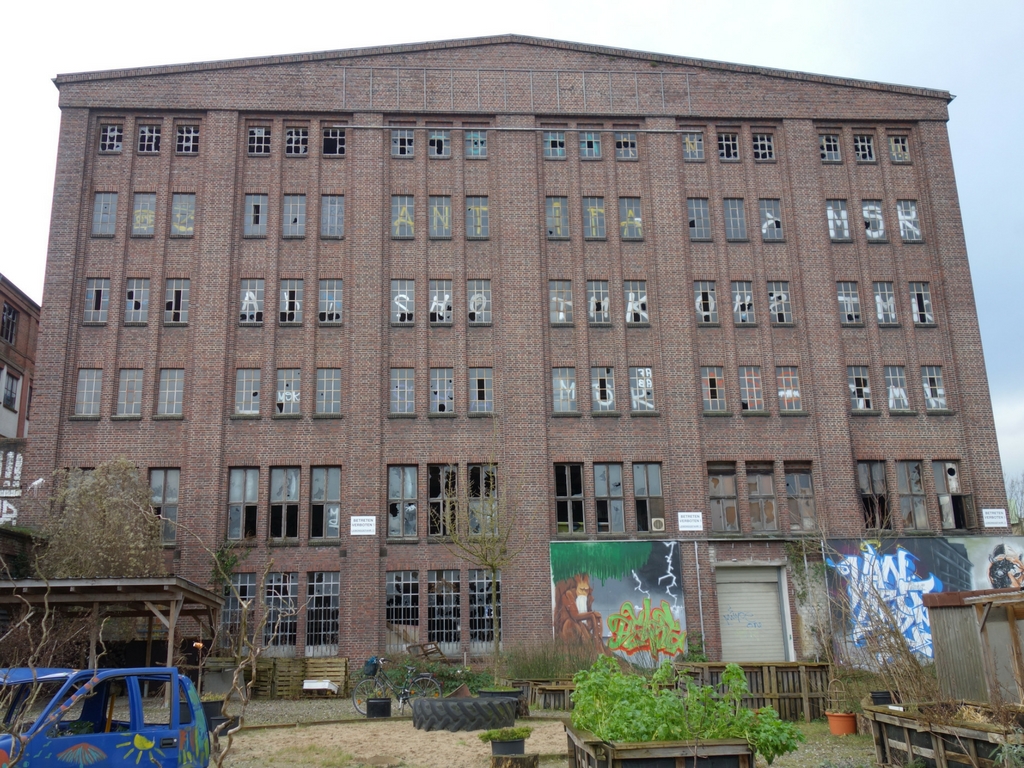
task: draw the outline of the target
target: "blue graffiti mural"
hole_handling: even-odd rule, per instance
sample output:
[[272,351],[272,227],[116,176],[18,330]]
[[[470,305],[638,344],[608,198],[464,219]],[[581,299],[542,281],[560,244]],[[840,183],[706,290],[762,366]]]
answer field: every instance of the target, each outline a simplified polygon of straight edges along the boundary
[[925,579],[917,574],[918,557],[901,546],[892,554],[880,554],[872,543],[863,542],[858,553],[844,555],[835,559],[826,558],[827,563],[844,581],[851,623],[850,638],[856,647],[864,647],[870,634],[876,631],[880,622],[895,621],[912,651],[927,658],[933,658],[932,635],[928,613],[923,603],[923,594],[943,591],[942,581],[931,572]]

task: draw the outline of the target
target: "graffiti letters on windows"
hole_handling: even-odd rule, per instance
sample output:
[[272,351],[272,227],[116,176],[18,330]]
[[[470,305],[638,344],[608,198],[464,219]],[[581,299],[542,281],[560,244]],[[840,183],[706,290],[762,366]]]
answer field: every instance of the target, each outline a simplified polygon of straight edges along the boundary
[[266,621],[264,628],[264,647],[289,647],[296,645],[298,613],[298,573],[276,573],[270,572],[267,576],[265,586],[265,599]]
[[87,278],[85,307],[83,320],[87,323],[106,323],[107,319],[110,294],[110,280],[106,278]]
[[581,159],[597,159],[601,158],[601,137],[599,132],[595,131],[581,131],[579,134],[579,150]]
[[321,325],[338,325],[342,323],[342,305],[343,281],[339,279],[325,279],[319,281],[319,295],[318,320]]
[[573,310],[572,287],[571,281],[549,280],[549,293],[550,323],[554,325],[561,324],[571,324],[573,320]]
[[588,321],[593,325],[599,325],[610,324],[611,319],[609,303],[609,287],[607,281],[587,281]]
[[285,195],[283,199],[282,222],[282,237],[287,238],[301,238],[305,236],[306,207],[306,195]]
[[558,131],[545,131],[542,136],[543,148],[543,156],[547,159],[565,158],[566,154],[565,136],[564,132]]
[[632,367],[629,369],[630,383],[631,407],[632,412],[652,412],[656,410],[653,389],[653,378],[652,367]]
[[886,470],[885,461],[858,461],[857,466],[857,475],[858,489],[861,499],[866,529],[891,529],[892,525],[887,493]]
[[469,464],[468,469],[468,493],[469,531],[470,535],[496,536],[498,532],[498,519],[499,511],[497,477],[497,466],[492,464]]
[[161,521],[161,536],[163,544],[173,544],[176,539],[176,526],[178,507],[180,469],[174,468],[166,469],[150,469],[151,505],[155,514]]
[[591,367],[592,393],[592,410],[598,412],[615,412],[614,378],[614,369],[610,367]]
[[501,637],[501,571],[496,571],[492,580],[492,571],[480,569],[470,569],[468,573],[469,599],[469,619],[470,647],[478,653],[485,652],[488,648],[492,648],[495,637],[495,622],[497,625],[499,642]]
[[199,126],[193,126],[179,125],[176,130],[176,135],[175,150],[177,154],[190,155],[198,154],[199,148]]
[[263,321],[264,303],[264,279],[242,279],[240,286],[240,305],[239,324],[244,325],[261,325]]
[[740,159],[739,150],[738,134],[730,132],[718,133],[718,148],[720,161],[737,161]]
[[915,325],[929,325],[935,323],[932,308],[932,304],[930,292],[930,284],[926,282],[912,282],[910,285],[911,304]]
[[475,196],[466,198],[467,213],[466,218],[466,237],[473,239],[487,239],[489,235],[489,198],[485,196]]
[[738,325],[755,325],[756,321],[753,299],[752,283],[748,281],[732,281],[732,292],[734,323]]
[[436,642],[444,653],[451,654],[457,653],[461,639],[461,597],[460,574],[458,570],[429,570],[427,580],[428,602],[428,617],[427,638],[429,642]]
[[468,372],[469,386],[469,413],[489,413],[494,411],[493,386],[493,368],[470,368]]
[[874,136],[869,134],[864,134],[860,135],[854,135],[853,139],[855,159],[859,162],[875,162],[876,158],[874,143]]
[[632,132],[617,132],[614,134],[615,148],[615,155],[617,160],[633,160],[638,159],[637,134]]
[[301,390],[301,369],[277,369],[276,413],[282,415],[297,415],[301,413],[301,404],[300,400]]
[[310,537],[318,539],[336,539],[340,536],[341,476],[341,467],[312,467],[311,472],[310,513]]
[[414,368],[392,368],[390,372],[390,412],[394,414],[411,414],[415,412],[414,382]]
[[308,128],[298,128],[294,127],[285,129],[285,155],[289,157],[303,157],[308,155]]
[[793,320],[789,285],[789,281],[776,281],[768,283],[768,295],[769,313],[773,324],[791,324]]
[[862,322],[858,286],[856,282],[837,282],[837,289],[840,320],[842,324],[858,324]]
[[826,213],[830,239],[833,241],[850,241],[849,219],[846,200],[826,200]]
[[339,622],[340,572],[311,572],[307,577],[306,626],[306,656],[336,656],[339,633]]
[[779,403],[779,411],[802,411],[802,406],[798,368],[794,366],[776,366],[776,373]]
[[901,514],[904,529],[929,530],[923,478],[922,461],[898,461],[897,467]]
[[624,517],[622,471],[622,465],[617,463],[612,464],[594,463],[595,499],[597,529],[598,533],[624,533]]
[[321,237],[325,239],[340,239],[344,237],[344,205],[345,199],[343,195],[321,195]]
[[888,406],[890,410],[910,410],[907,387],[904,370],[903,366],[886,366],[884,372],[888,398]]
[[182,416],[183,409],[184,369],[160,369],[160,375],[157,408],[157,415],[164,416]]
[[785,239],[784,231],[781,220],[781,202],[777,199],[760,199],[759,203],[762,237],[764,241],[781,241]]
[[882,209],[882,201],[878,200],[864,200],[862,203],[862,208],[865,232],[868,242],[885,242],[887,238],[884,223]]
[[418,492],[417,494],[417,466],[388,466],[388,537],[394,538],[415,537],[417,532]]
[[626,311],[626,325],[647,325],[650,321],[646,281],[624,281],[624,296]]
[[268,195],[262,194],[246,194],[245,199],[245,215],[243,225],[243,236],[251,238],[265,238],[267,233],[268,203]]
[[704,153],[703,132],[685,132],[681,134],[682,141],[683,157],[684,161],[704,161]]
[[75,416],[89,416],[98,417],[100,413],[100,398],[102,387],[102,369],[80,369],[78,373],[75,407]]
[[283,325],[300,325],[303,320],[303,279],[285,279],[281,281],[279,315],[279,322]]
[[346,150],[346,133],[344,128],[333,127],[323,129],[322,138],[322,155],[326,157],[344,157]]
[[386,620],[387,634],[385,646],[386,652],[405,653],[406,645],[419,641],[419,590],[418,571],[391,571],[386,573]]
[[131,233],[132,237],[152,237],[155,229],[156,203],[156,193],[135,192],[133,202],[132,229]]
[[664,501],[662,497],[661,476],[661,465],[656,463],[633,463],[634,499],[638,532],[665,532]]
[[873,286],[876,308],[876,317],[879,325],[893,325],[897,324],[897,317],[894,291],[892,282],[875,282]]
[[415,280],[391,280],[391,323],[399,325],[410,325],[414,324]]
[[547,239],[569,239],[568,214],[568,199],[564,197],[547,197],[545,202],[546,210],[546,221]]
[[269,538],[298,538],[299,478],[300,470],[296,466],[287,468],[271,468]]
[[694,281],[694,294],[697,320],[699,324],[718,324],[718,312],[715,281]]
[[457,495],[457,465],[445,464],[433,464],[428,466],[428,536],[449,536],[449,525],[455,524],[453,518],[458,500]]
[[391,218],[392,225],[391,230],[393,239],[412,239],[414,235],[414,218],[415,214],[414,197],[410,195],[392,195]]
[[465,137],[464,141],[465,149],[465,156],[468,158],[487,158],[487,132],[483,130],[471,130],[464,133]]
[[322,368],[317,370],[317,391],[316,414],[341,414],[341,370],[334,368]]
[[687,203],[690,239],[694,241],[710,240],[712,234],[708,200],[704,198],[688,198]]
[[619,197],[619,221],[621,240],[642,240],[644,236],[641,207],[641,197]]
[[583,464],[554,464],[555,482],[556,526],[558,533],[585,533],[583,486]]
[[759,366],[740,366],[739,374],[741,409],[760,412],[766,410],[762,394],[761,371]]
[[570,412],[577,412],[577,406],[575,368],[552,368],[553,408],[555,413]]
[[742,241],[747,239],[745,220],[745,215],[744,200],[740,198],[727,198],[723,200],[726,230],[726,239],[733,241]]
[[430,368],[430,413],[454,413],[454,389],[453,368]]
[[451,143],[449,130],[430,130],[428,133],[428,157],[435,158],[447,158],[451,156]]
[[391,157],[412,157],[414,153],[414,130],[410,129],[391,129]]
[[927,410],[945,410],[947,406],[946,392],[943,383],[942,370],[941,366],[921,366],[923,388]]
[[196,198],[195,193],[175,193],[172,198],[172,208],[170,237],[190,237],[194,236],[195,220]]
[[605,206],[603,197],[584,197],[582,201],[584,232],[585,239],[606,239],[606,234]]
[[778,530],[778,523],[773,470],[772,466],[747,465],[746,472],[748,499],[748,507],[752,530],[757,531],[773,531]]
[[239,468],[229,470],[228,539],[235,540],[255,537],[257,528],[257,510],[259,479],[259,470],[254,468]]
[[787,463],[785,467],[785,476],[787,500],[789,510],[790,526],[792,530],[813,530],[816,526],[816,513],[813,489],[811,467]]
[[467,312],[469,325],[482,325],[491,323],[491,291],[490,280],[467,280]]
[[239,415],[259,415],[259,402],[261,369],[236,369],[235,413]]
[[907,136],[890,136],[889,140],[890,158],[893,163],[910,163],[909,140]]
[[121,369],[119,373],[118,396],[116,416],[141,416],[141,406],[143,379],[143,369]]
[[126,281],[126,295],[124,324],[146,324],[148,320],[149,290],[149,279],[143,278],[131,278]]
[[429,285],[429,300],[428,319],[431,325],[452,325],[453,302],[452,280],[430,280]]
[[708,464],[709,506],[711,518],[712,530],[720,532],[736,532],[740,531],[738,512],[735,464]]
[[835,134],[819,134],[819,146],[822,163],[838,163],[842,160],[839,135]]
[[176,324],[186,324],[188,320],[190,285],[190,279],[167,279],[165,287],[165,300],[164,323],[169,325]]
[[251,156],[265,156],[271,154],[271,129],[268,127],[261,127],[256,126],[248,128],[248,154]]
[[451,196],[428,196],[429,234],[430,239],[449,239],[451,235]]

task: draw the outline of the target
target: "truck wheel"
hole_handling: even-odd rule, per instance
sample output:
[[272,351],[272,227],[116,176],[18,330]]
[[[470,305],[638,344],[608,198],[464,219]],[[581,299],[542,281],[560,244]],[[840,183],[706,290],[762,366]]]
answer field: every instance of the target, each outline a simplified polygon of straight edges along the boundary
[[516,705],[514,699],[482,699],[478,698],[444,699],[419,698],[412,701],[414,727],[424,731],[443,730],[453,731],[470,730],[484,730],[514,726]]

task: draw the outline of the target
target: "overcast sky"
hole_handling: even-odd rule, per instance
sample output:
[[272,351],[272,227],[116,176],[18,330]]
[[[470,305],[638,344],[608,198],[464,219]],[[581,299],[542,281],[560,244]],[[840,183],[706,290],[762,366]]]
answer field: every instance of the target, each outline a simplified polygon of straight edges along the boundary
[[947,0],[885,2],[810,0],[718,0],[698,3],[668,0],[474,0],[369,2],[306,0],[296,3],[206,0],[198,4],[146,3],[101,4],[58,0],[14,3],[4,12],[5,32],[0,57],[5,73],[3,118],[0,122],[0,200],[9,217],[18,214],[0,251],[0,270],[37,301],[41,300],[59,121],[58,94],[50,79],[63,73],[339,49],[511,33],[947,90],[954,94],[948,125],[1003,465],[1007,477],[1024,473],[1024,356],[1016,345],[1024,323],[1024,263],[1020,257],[1024,226],[1024,53],[1024,1],[970,2]]

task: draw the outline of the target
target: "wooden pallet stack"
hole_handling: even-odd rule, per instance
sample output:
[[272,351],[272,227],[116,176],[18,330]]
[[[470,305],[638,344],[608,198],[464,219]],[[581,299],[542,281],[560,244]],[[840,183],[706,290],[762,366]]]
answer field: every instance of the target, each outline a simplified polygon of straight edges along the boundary
[[302,685],[305,678],[305,668],[306,658],[276,658],[275,690],[273,694],[275,698],[298,698],[302,692]]
[[[347,695],[349,691],[348,658],[331,657],[327,658],[306,658],[305,679],[320,680],[329,680],[338,686],[338,695]],[[303,695],[310,696],[334,696],[330,692],[326,691],[313,692],[307,691]]]

